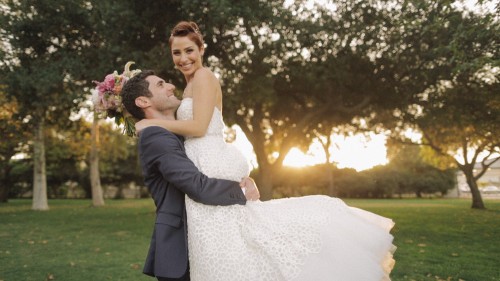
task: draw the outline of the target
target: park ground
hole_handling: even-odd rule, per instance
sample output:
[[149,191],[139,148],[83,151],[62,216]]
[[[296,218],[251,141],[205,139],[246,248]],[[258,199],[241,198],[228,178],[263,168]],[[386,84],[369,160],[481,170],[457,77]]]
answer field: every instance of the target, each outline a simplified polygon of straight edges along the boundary
[[[0,206],[0,281],[81,280],[154,280],[141,273],[154,221],[154,206],[151,199],[134,200],[108,200],[105,207],[93,208],[90,200],[49,200],[50,210],[43,212],[30,211],[31,200],[13,200]],[[349,205],[362,208],[393,219],[397,223],[392,231],[394,243],[398,248],[395,254],[396,265],[391,276],[394,281],[402,280],[491,281],[500,279],[500,200],[485,200],[488,210],[472,210],[470,200],[460,199],[412,199],[356,200],[345,200]]]

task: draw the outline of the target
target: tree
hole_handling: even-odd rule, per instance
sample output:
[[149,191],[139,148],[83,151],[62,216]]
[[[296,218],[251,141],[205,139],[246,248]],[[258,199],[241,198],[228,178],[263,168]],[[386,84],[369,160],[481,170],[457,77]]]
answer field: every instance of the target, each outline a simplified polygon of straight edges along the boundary
[[[418,128],[422,131],[425,137],[423,143],[429,146],[439,153],[445,155],[454,155],[458,152],[462,159],[456,159],[456,164],[466,177],[472,196],[472,208],[484,209],[485,207],[476,182],[488,169],[491,165],[500,160],[500,106],[498,95],[500,89],[498,81],[496,85],[456,85],[444,93],[445,97],[433,102],[439,106],[426,106],[425,115],[417,119]],[[475,173],[476,163],[481,163],[481,168]]]
[[414,193],[419,198],[426,194],[431,194],[439,192],[443,195],[455,186],[456,182],[455,169],[447,167],[443,169],[434,166],[429,162],[429,157],[424,157],[424,153],[428,153],[425,146],[413,145],[402,145],[399,143],[394,143],[390,145],[390,162],[387,166],[385,176],[396,181],[398,188],[394,188],[401,195],[404,193]]
[[[103,194],[97,194],[101,198],[96,198],[96,194],[89,179],[91,173],[97,173],[102,176],[97,178],[101,185],[113,185],[120,188],[132,182],[143,183],[137,157],[136,140],[125,135],[110,122],[100,121],[98,139],[94,140],[99,144],[99,160],[98,171],[92,171],[92,163],[95,159],[92,150],[92,144],[94,121],[89,122],[82,118],[72,122],[72,126],[63,131],[49,128],[50,133],[47,139],[47,143],[51,148],[48,152],[47,158],[51,164],[47,168],[47,175],[51,193],[62,197],[66,195],[57,192],[58,188],[69,181],[78,183],[85,193],[85,198],[92,198],[92,205],[96,206],[95,202],[103,199]],[[66,172],[61,173],[62,169]]]
[[[71,122],[71,126],[67,127],[63,130],[58,125],[46,126],[44,133],[44,140],[47,148],[46,155],[46,163],[47,193],[49,198],[66,198],[67,192],[67,183],[75,183],[79,181],[81,171],[80,164],[84,159],[86,150],[84,145],[82,145],[83,138],[81,138],[81,125],[79,121]],[[31,161],[35,158],[31,153]]]
[[28,138],[28,133],[26,133],[23,122],[20,119],[17,113],[18,107],[17,103],[14,99],[10,101],[7,98],[4,92],[0,90],[0,130],[2,133],[2,140],[0,143],[0,202],[7,202],[10,189],[13,184],[12,169],[13,171],[15,165],[12,162],[12,157],[17,153],[22,151],[23,146]]
[[[409,64],[404,71],[395,72],[410,78],[399,84],[401,89],[412,97],[408,106],[398,113],[400,120],[398,133],[404,132],[408,127],[423,133],[422,144],[427,145],[442,155],[453,156],[460,152],[462,160],[455,159],[457,167],[465,173],[472,195],[472,208],[484,209],[484,205],[476,182],[493,163],[500,160],[498,154],[500,150],[500,105],[499,99],[500,85],[500,59],[498,46],[500,29],[499,21],[491,14],[477,14],[470,12],[464,12],[453,9],[450,3],[427,3],[416,5],[409,4],[405,8],[418,15],[422,19],[416,22],[406,18],[401,24],[408,35],[399,45],[403,47],[399,54]],[[482,169],[474,174],[474,167],[479,161],[482,165]],[[482,162],[479,157],[484,154]],[[409,47],[417,42],[417,46]]]
[[[112,185],[117,186],[120,191],[123,187],[133,182],[138,183],[143,183],[142,172],[139,163],[137,147],[136,148],[137,139],[124,135],[110,124],[106,122],[102,122],[100,128],[99,138],[100,148],[100,159],[99,172],[101,176],[101,183],[104,185]],[[120,193],[116,196],[120,199]]]
[[182,1],[159,1],[149,0],[143,1],[129,0],[121,1],[92,1],[92,13],[89,17],[95,31],[94,37],[91,42],[94,52],[91,56],[94,60],[92,68],[87,71],[87,86],[93,87],[92,80],[102,80],[108,74],[115,70],[121,71],[128,61],[134,61],[137,68],[144,69],[153,69],[161,76],[167,79],[176,77],[177,70],[175,70],[168,51],[168,40],[170,29],[179,21],[185,19],[186,13],[181,9]]
[[0,35],[0,40],[3,44],[1,72],[3,82],[7,87],[5,91],[10,97],[16,97],[21,114],[28,120],[34,133],[34,168],[33,201],[32,210],[48,210],[44,133],[46,124],[69,125],[69,111],[75,106],[80,97],[73,87],[87,67],[87,58],[83,54],[90,46],[93,30],[88,20],[92,6],[87,2],[44,0],[35,0],[23,1],[5,0],[0,17],[0,24],[2,28]]

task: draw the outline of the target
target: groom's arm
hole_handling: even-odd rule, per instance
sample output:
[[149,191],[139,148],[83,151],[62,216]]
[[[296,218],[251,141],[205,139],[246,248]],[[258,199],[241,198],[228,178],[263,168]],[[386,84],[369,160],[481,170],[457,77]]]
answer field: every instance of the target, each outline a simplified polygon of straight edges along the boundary
[[246,204],[246,199],[238,182],[226,180],[210,178],[200,172],[191,160],[187,156],[183,148],[181,141],[172,133],[162,128],[153,126],[145,129],[140,133],[139,146],[141,161],[145,164],[144,168],[149,170],[154,169],[158,170],[162,175],[164,179],[196,201],[204,204],[219,205]]

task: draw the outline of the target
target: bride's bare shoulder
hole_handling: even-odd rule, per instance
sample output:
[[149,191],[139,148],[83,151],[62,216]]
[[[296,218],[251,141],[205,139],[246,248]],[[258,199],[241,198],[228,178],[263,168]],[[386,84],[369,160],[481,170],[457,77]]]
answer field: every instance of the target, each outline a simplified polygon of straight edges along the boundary
[[194,78],[201,79],[211,79],[209,80],[217,79],[214,73],[209,69],[205,67],[198,69],[194,74]]

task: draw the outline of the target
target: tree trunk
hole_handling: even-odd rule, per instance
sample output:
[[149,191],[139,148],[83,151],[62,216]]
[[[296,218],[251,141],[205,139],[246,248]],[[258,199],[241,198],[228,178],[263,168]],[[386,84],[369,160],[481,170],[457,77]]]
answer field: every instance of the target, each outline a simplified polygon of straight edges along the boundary
[[335,187],[334,178],[333,166],[330,162],[330,154],[327,146],[325,149],[326,160],[325,163],[325,167],[327,175],[328,183],[328,191],[330,196],[338,197],[338,192]]
[[[7,203],[8,201],[9,192],[11,183],[9,179],[9,176],[11,168],[8,163],[6,163],[4,168],[2,172],[3,172],[2,178],[0,184],[0,203]],[[12,158],[8,155],[8,159]]]
[[471,208],[476,209],[486,209],[483,202],[482,197],[477,185],[476,179],[474,178],[473,171],[473,165],[468,165],[464,167],[463,171],[466,177],[466,180],[471,191],[472,197],[472,204]]
[[47,210],[49,209],[47,197],[47,191],[46,168],[45,150],[44,137],[44,120],[42,117],[36,125],[34,141],[34,155],[33,159],[34,163],[33,193],[32,210]]
[[260,165],[259,163],[259,171],[257,181],[257,185],[259,189],[260,195],[260,199],[261,201],[265,201],[269,200],[273,198],[273,173],[272,165],[266,164],[268,165]]
[[99,132],[98,119],[96,114],[94,114],[93,123],[91,133],[91,139],[90,162],[90,178],[92,198],[92,203],[94,207],[104,206],[105,204],[103,196],[103,192],[102,187],[100,182],[99,165],[99,148],[98,144]]
[[123,199],[125,198],[124,195],[123,191],[124,187],[122,184],[118,184],[117,189],[117,191],[114,197],[114,199]]
[[338,197],[338,193],[336,189],[335,188],[334,181],[333,166],[330,162],[331,154],[329,150],[329,146],[330,147],[332,142],[331,140],[331,136],[326,136],[326,141],[325,141],[317,134],[318,138],[317,138],[321,144],[325,154],[325,171],[328,182],[328,186],[327,191],[330,196]]
[[0,203],[7,203],[8,201],[9,187],[7,183],[5,182],[0,185]]
[[273,163],[270,163],[269,156],[266,150],[266,136],[260,128],[264,115],[261,107],[256,107],[254,110],[254,115],[251,119],[250,124],[245,118],[238,118],[237,123],[243,131],[252,145],[257,159],[259,172],[257,177],[255,179],[261,195],[260,200],[265,201],[273,198],[274,178],[274,173],[278,171],[282,168],[284,159],[292,147],[291,143],[293,143],[293,138],[289,136],[282,138],[278,156]]
[[338,192],[336,188],[335,189],[334,177],[334,173],[330,164],[326,165],[328,180],[328,191],[330,196],[338,197]]
[[283,161],[284,155],[288,153],[289,149],[280,151],[280,156],[273,163],[269,163],[267,157],[262,157],[265,155],[263,146],[258,145],[254,145],[254,151],[256,151],[257,159],[259,167],[259,171],[257,181],[257,185],[259,189],[261,197],[260,200],[265,201],[273,199],[274,181],[274,174],[278,172],[283,166]]

